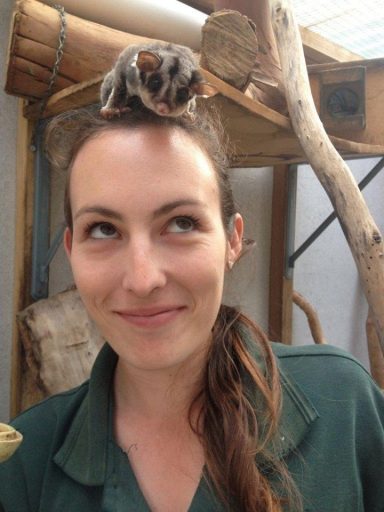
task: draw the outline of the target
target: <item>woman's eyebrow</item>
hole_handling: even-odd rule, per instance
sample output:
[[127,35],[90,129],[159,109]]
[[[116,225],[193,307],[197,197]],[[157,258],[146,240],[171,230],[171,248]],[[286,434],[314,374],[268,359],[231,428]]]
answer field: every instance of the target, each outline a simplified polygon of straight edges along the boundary
[[112,209],[95,205],[97,206],[85,206],[79,209],[79,210],[76,214],[75,213],[74,220],[78,218],[80,216],[87,213],[96,213],[109,218],[117,220],[122,220],[123,218],[121,214]]
[[[89,213],[96,213],[111,219],[119,220],[123,220],[123,216],[118,212],[112,209],[101,206],[96,205],[94,206],[85,206],[79,209],[79,211],[75,214],[74,219],[75,220],[82,215]],[[166,214],[170,212],[176,208],[180,206],[204,206],[204,203],[200,201],[192,199],[179,199],[165,204],[158,208],[153,212],[153,218]]]
[[153,216],[154,218],[168,213],[180,206],[197,206],[201,207],[204,206],[204,203],[198,200],[192,199],[179,199],[163,205],[157,209],[153,212]]

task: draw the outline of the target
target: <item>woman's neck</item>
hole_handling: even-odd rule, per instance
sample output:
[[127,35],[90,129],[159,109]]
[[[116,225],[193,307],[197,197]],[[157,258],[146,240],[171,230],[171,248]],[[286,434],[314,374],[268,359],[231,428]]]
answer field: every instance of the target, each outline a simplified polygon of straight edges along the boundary
[[206,357],[196,359],[178,367],[158,370],[144,370],[130,367],[120,358],[116,368],[114,383],[114,392],[116,412],[120,414],[144,418],[160,422],[187,419],[191,404],[200,391],[204,377]]

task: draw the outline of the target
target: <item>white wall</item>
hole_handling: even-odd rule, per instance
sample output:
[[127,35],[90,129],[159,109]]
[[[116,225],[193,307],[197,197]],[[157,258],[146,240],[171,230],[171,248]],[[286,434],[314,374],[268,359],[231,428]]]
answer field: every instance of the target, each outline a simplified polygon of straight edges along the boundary
[[244,218],[245,224],[245,237],[256,241],[256,246],[235,265],[232,271],[227,277],[225,300],[227,304],[240,307],[244,312],[252,317],[263,329],[268,330],[269,267],[270,251],[270,242],[273,177],[271,168],[260,168],[256,169],[231,169],[231,181],[237,206]]
[[11,340],[12,336],[12,304],[13,282],[14,236],[15,226],[15,176],[16,172],[15,165],[16,144],[17,100],[3,93],[5,74],[10,16],[13,5],[12,0],[1,0],[0,5],[0,66],[1,74],[0,103],[0,197],[1,212],[0,233],[0,422],[8,419],[9,409]]
[[[367,314],[367,304],[359,283],[359,278],[354,261],[337,219],[327,229],[296,262],[294,276],[294,288],[304,295],[317,310],[327,341],[351,352],[368,367],[368,361],[365,331],[365,322]],[[296,248],[304,241],[333,210],[329,199],[309,166],[299,166],[298,176],[296,232]],[[384,228],[384,170],[364,189],[363,195],[379,229],[383,234]],[[305,344],[312,339],[303,313],[295,306],[293,317],[293,338],[295,344]],[[349,160],[349,165],[358,183],[367,174],[379,159]]]

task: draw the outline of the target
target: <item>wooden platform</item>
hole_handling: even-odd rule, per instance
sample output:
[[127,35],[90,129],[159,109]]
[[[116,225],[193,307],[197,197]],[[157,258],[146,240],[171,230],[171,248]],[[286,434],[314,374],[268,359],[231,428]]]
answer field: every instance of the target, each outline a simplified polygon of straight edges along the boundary
[[[307,161],[298,140],[292,130],[289,118],[248,97],[241,92],[206,71],[202,70],[208,80],[218,88],[220,94],[210,99],[221,111],[224,123],[235,150],[235,156],[232,163],[233,167],[257,167],[291,163],[298,163]],[[309,73],[314,101],[319,109],[320,103],[320,81],[324,75],[335,70],[342,70],[346,77],[350,74],[354,67],[364,67],[366,72],[366,127],[357,130],[335,129],[330,133],[331,139],[337,149],[344,158],[354,158],[384,154],[384,132],[381,128],[381,121],[384,117],[384,58],[375,60],[345,63],[335,63],[310,66]],[[43,117],[48,117],[72,109],[99,102],[99,88],[104,74],[99,74],[94,79],[68,87],[50,97]],[[40,101],[25,108],[24,115],[29,119],[38,119],[40,111]]]

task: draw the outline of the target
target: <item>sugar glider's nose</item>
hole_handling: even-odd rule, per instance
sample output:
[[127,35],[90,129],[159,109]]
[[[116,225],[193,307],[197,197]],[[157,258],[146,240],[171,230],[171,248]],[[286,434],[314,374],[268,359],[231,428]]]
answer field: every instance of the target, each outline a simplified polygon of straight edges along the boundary
[[170,113],[170,108],[168,104],[164,102],[160,102],[156,104],[156,112],[160,115],[166,115]]

